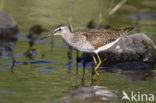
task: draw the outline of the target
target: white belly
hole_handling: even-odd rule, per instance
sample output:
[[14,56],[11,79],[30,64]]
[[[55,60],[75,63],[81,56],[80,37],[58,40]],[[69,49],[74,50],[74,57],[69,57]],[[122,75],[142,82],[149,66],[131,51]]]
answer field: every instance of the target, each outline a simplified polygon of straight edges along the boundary
[[81,51],[82,52],[93,53],[97,53],[101,51],[103,51],[109,48],[119,41],[120,38],[119,38],[114,41],[110,43],[100,47],[97,49],[94,48],[94,46],[92,46],[89,42],[84,40],[85,41],[80,42],[76,42],[76,43],[71,42],[69,43],[64,40],[65,42],[66,43],[70,46],[77,50]]
[[75,47],[73,45],[74,48],[82,52],[93,53],[95,49],[94,48],[89,42],[84,42],[86,43],[77,43]]
[[98,52],[107,50],[108,49],[118,42],[120,39],[119,37],[118,39],[117,39],[114,41],[110,43],[98,48],[99,49],[94,50],[94,53],[98,53]]

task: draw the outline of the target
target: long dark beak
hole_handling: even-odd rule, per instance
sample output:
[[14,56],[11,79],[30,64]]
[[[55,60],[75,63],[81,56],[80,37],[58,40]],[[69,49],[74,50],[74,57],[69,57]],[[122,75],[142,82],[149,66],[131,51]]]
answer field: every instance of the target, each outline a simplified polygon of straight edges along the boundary
[[47,35],[48,36],[41,37],[40,41],[41,40],[42,40],[46,39],[50,37],[54,37],[52,36],[55,35],[56,31],[53,31],[53,32]]
[[40,40],[43,40],[48,38],[52,36],[50,35],[46,35],[48,36],[41,37]]
[[40,38],[40,40],[42,40],[46,39],[50,37],[53,37],[54,33],[55,32],[51,33],[46,36]]

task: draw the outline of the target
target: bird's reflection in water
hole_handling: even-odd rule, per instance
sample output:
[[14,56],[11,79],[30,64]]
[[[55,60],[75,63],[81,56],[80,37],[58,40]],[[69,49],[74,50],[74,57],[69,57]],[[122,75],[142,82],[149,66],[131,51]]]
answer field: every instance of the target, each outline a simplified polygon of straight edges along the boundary
[[[130,82],[134,82],[149,81],[155,78],[155,73],[156,63],[155,61],[152,65],[148,63],[138,62],[134,62],[134,61],[132,62],[125,62],[113,65],[106,67],[100,67],[98,70],[98,72],[102,75],[108,74],[110,75],[114,78],[120,78]],[[92,65],[91,68],[93,69],[89,69],[91,72],[92,77],[91,79],[91,83],[89,84],[94,85],[100,84],[98,82],[93,80],[94,70],[93,71],[94,66],[94,63],[90,64]],[[85,66],[83,67],[84,71],[82,75],[81,85],[84,86],[85,84]]]
[[72,58],[73,48],[69,46],[68,47],[67,55],[68,61],[67,65],[69,74],[71,69],[72,69],[72,64],[73,66],[72,62],[73,64],[72,60],[73,62]]

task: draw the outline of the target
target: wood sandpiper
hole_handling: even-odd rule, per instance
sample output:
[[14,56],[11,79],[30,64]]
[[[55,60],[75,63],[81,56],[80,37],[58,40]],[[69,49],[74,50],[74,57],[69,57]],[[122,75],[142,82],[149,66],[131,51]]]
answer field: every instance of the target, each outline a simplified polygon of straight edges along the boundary
[[119,41],[121,37],[127,34],[135,28],[133,27],[124,28],[111,30],[103,29],[90,29],[76,30],[72,32],[71,32],[69,27],[65,25],[60,25],[56,27],[53,32],[55,34],[53,35],[58,35],[62,37],[63,41],[68,45],[79,51],[84,52],[91,53],[95,53],[97,55],[98,63],[97,61],[94,55],[93,54],[93,59],[96,66],[94,69],[95,73],[93,77],[95,79],[97,75],[98,77],[98,79],[100,75],[97,71],[98,67],[101,65],[101,61],[100,57],[98,53],[102,51],[104,51],[112,46]]

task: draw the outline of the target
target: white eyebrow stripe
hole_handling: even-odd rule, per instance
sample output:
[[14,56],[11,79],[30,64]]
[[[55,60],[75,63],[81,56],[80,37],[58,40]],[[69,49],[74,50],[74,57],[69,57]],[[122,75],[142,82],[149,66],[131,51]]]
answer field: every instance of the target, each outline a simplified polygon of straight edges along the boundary
[[55,32],[59,30],[61,28],[57,28],[53,31]]

